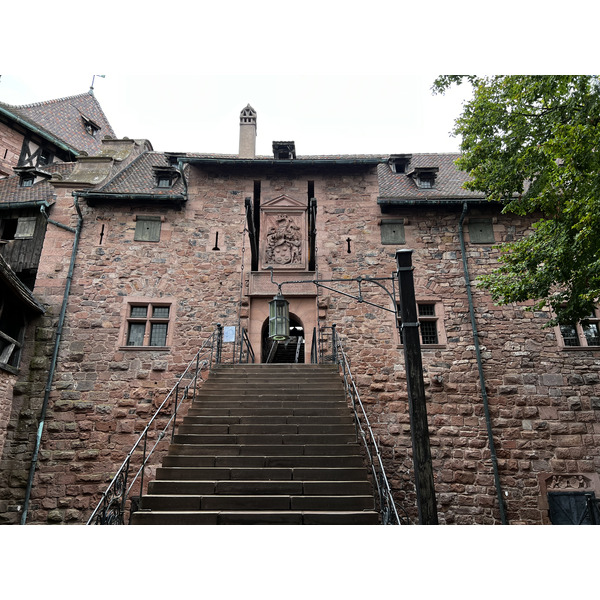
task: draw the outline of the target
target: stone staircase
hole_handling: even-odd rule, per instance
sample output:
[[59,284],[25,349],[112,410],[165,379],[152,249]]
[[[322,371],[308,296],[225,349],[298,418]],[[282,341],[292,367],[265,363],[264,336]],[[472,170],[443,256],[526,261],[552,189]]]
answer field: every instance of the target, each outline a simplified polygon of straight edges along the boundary
[[157,469],[156,480],[149,484],[148,494],[142,498],[139,510],[132,515],[131,524],[379,524],[379,514],[375,511],[373,489],[368,479],[350,410],[346,403],[342,383],[336,367],[328,365],[294,364],[222,365],[215,369],[201,388],[178,430],[161,467]]

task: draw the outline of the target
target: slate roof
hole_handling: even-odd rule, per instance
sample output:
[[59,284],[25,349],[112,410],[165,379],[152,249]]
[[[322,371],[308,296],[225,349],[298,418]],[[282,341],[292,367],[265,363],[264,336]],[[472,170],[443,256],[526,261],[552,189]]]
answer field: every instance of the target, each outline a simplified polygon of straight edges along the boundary
[[155,169],[169,169],[169,163],[164,153],[149,151],[141,154],[119,173],[104,185],[94,189],[92,193],[105,194],[148,194],[168,196],[185,193],[182,178],[178,176],[172,187],[164,188],[159,188],[156,184]]
[[389,164],[383,163],[377,166],[379,189],[379,202],[392,201],[409,201],[416,202],[439,201],[443,199],[472,200],[485,198],[484,193],[469,191],[463,188],[464,183],[468,180],[468,173],[458,170],[454,163],[460,155],[456,152],[446,154],[413,154],[409,165],[407,169],[407,173],[416,168],[439,168],[433,188],[427,189],[419,188],[414,178],[405,173],[394,173]]
[[[20,187],[20,178],[18,174],[12,176],[0,179],[0,205],[16,202],[32,202],[51,201],[54,196],[54,190],[52,186],[49,182],[49,178],[39,181],[30,187]],[[51,175],[55,173],[59,174],[64,178],[68,176],[74,168],[75,163],[55,163],[38,170]]]
[[[414,178],[405,173],[394,173],[388,163],[389,155],[305,155],[288,162],[296,162],[303,159],[316,162],[365,160],[376,164],[379,187],[378,203],[383,204],[433,202],[473,200],[484,200],[485,194],[465,190],[462,186],[469,177],[466,173],[458,170],[454,163],[460,154],[413,154],[407,172],[420,168],[438,168],[434,187],[427,189],[419,188]],[[114,194],[167,196],[182,195],[186,192],[181,178],[177,177],[173,186],[168,188],[157,188],[155,174],[157,169],[168,169],[170,164],[166,153],[147,150],[138,155],[131,162],[105,183],[89,190],[89,194],[101,196]],[[46,198],[52,186],[46,182],[40,182],[29,188],[18,188],[18,177],[11,177],[0,181],[0,202],[39,200]],[[218,154],[182,153],[180,157],[191,159],[239,160],[244,163],[254,159],[241,159],[235,154]],[[56,171],[67,177],[73,168],[74,163],[64,163],[48,166],[44,170],[50,174]],[[255,160],[273,160],[273,156],[257,156]]]
[[[91,155],[96,153],[100,150],[102,138],[107,135],[115,138],[115,134],[99,103],[93,94],[85,93],[79,95],[25,105],[16,106],[0,103],[2,108],[56,138],[63,141],[69,146],[79,152],[83,151]],[[90,120],[99,127],[99,131],[93,136],[86,131],[84,117]]]

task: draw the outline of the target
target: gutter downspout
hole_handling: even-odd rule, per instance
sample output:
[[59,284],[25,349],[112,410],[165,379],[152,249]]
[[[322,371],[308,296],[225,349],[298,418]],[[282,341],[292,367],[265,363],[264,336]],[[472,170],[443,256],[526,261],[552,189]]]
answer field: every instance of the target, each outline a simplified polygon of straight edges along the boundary
[[78,193],[74,191],[74,205],[78,214],[78,221],[76,229],[70,227],[49,219],[42,205],[41,211],[49,222],[75,234],[69,269],[65,286],[62,305],[58,323],[57,330],[52,359],[48,375],[38,428],[35,446],[30,469],[21,519],[20,525],[25,525],[27,517],[29,504],[42,436],[45,424],[45,420],[53,378],[57,362],[59,349],[70,290],[81,231],[83,223],[83,217],[78,202]]
[[476,321],[475,317],[470,278],[468,268],[463,229],[464,221],[467,212],[468,206],[464,201],[462,211],[459,222],[459,230],[458,230],[462,256],[464,274],[470,314],[473,337],[476,354],[483,405],[486,423],[488,440],[492,463],[495,484],[499,506],[501,520],[502,524],[507,525],[508,523],[505,512],[504,500],[500,483],[498,465],[493,436],[489,407],[484,375]]

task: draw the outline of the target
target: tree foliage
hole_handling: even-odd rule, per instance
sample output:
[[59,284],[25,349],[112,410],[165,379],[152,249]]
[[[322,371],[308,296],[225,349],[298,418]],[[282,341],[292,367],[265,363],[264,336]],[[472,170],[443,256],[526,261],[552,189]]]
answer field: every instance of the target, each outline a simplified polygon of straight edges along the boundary
[[549,305],[556,316],[551,322],[573,323],[590,315],[600,296],[600,83],[597,76],[441,76],[434,83],[434,91],[441,94],[452,85],[468,82],[473,86],[473,98],[464,104],[463,112],[456,121],[454,134],[461,136],[461,157],[456,164],[471,175],[467,188],[485,192],[490,200],[504,203],[503,212],[534,216],[533,231],[521,240],[501,246],[500,266],[491,274],[481,279],[481,285],[490,291],[495,302],[502,304],[533,300],[535,310]]

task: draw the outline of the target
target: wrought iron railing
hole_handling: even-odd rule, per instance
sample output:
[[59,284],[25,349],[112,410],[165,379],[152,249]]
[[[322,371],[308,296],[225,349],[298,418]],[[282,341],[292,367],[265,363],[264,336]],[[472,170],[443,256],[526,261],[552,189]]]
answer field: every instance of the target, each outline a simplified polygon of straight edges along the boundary
[[246,329],[241,327],[240,334],[240,344],[239,363],[244,363],[255,362],[255,354],[252,346]]
[[139,436],[107,488],[87,523],[100,525],[111,524],[125,524],[125,515],[129,509],[130,514],[135,511],[144,492],[144,476],[154,452],[162,441],[170,434],[170,442],[174,439],[177,415],[184,401],[195,399],[198,385],[202,378],[201,372],[205,369],[210,369],[212,365],[221,363],[223,328],[218,324],[215,330],[198,351],[176,383],[168,393]]
[[350,369],[350,363],[334,324],[331,328],[331,355],[324,350],[320,353],[327,358],[332,357],[334,362],[338,364],[343,380],[347,399],[353,410],[357,436],[363,443],[371,471],[376,492],[377,507],[381,515],[382,523],[395,525],[410,524],[409,516],[403,511],[404,516],[400,518],[398,511],[386,473],[377,441],[372,429]]

